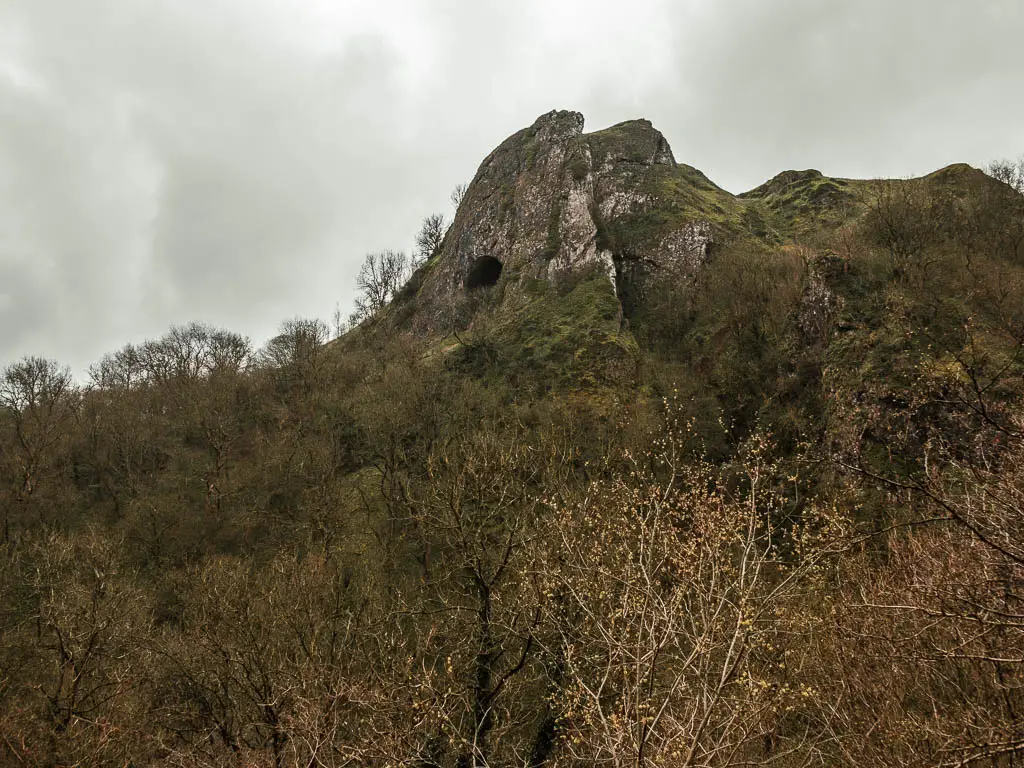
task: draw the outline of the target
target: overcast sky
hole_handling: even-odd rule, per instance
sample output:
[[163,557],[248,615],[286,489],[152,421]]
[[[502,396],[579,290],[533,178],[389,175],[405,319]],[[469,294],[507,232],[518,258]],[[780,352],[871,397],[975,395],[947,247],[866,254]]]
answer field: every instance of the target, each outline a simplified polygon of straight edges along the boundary
[[977,165],[1024,153],[1024,7],[1020,0],[619,0],[0,0],[0,363],[31,353],[57,358],[81,373],[90,362],[125,343],[159,335],[172,324],[198,320],[245,333],[258,345],[288,316],[330,316],[337,303],[349,310],[357,267],[368,250],[409,248],[423,215],[449,209],[448,195],[502,139],[552,108],[580,110],[590,130],[644,116],[666,135],[678,160],[696,166],[733,193],[743,191],[784,169],[813,167],[831,175],[861,177],[918,175],[959,160]]

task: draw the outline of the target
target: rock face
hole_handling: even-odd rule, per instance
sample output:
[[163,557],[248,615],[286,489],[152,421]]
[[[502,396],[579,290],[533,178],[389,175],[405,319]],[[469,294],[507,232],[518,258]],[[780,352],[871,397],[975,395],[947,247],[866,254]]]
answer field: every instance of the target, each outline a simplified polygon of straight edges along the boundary
[[469,187],[440,251],[426,268],[417,296],[419,320],[435,328],[443,324],[445,311],[475,289],[497,284],[503,304],[520,300],[532,280],[557,281],[596,271],[604,273],[625,307],[641,293],[646,280],[693,270],[705,260],[716,230],[734,217],[739,202],[694,169],[677,163],[665,138],[646,120],[629,121],[595,133],[583,134],[583,116],[576,112],[553,111],[538,118],[533,125],[511,136],[486,157]]
[[[823,345],[844,299],[829,281],[836,266],[844,276],[849,256],[825,250],[790,253],[806,232],[822,243],[826,234],[861,219],[885,185],[906,183],[830,178],[815,170],[785,171],[752,190],[735,196],[713,184],[699,170],[678,162],[664,137],[646,120],[632,120],[592,133],[583,133],[584,118],[577,112],[553,111],[506,139],[483,160],[437,253],[420,268],[385,313],[381,327],[409,331],[425,340],[426,356],[477,376],[499,375],[514,391],[596,392],[607,385],[620,390],[639,380],[642,360],[658,331],[685,333],[686,312],[665,302],[688,302],[687,287],[720,291],[741,276],[715,270],[748,269],[755,259],[769,259],[765,280],[800,263],[804,283],[798,309],[797,330],[808,346]],[[996,183],[968,166],[952,166],[913,182],[915,188],[943,191],[943,200],[957,201],[946,193]],[[694,350],[707,341],[702,331],[695,331]],[[689,279],[706,272],[707,282]]]
[[[657,281],[685,279],[704,265],[714,244],[737,236],[775,247],[807,230],[838,226],[864,210],[880,183],[828,177],[815,170],[785,171],[751,191],[735,196],[715,185],[697,169],[678,162],[663,135],[646,120],[632,120],[592,133],[583,133],[583,115],[569,111],[551,111],[504,141],[484,159],[469,187],[438,253],[423,267],[404,294],[403,321],[424,332],[464,328],[472,323],[481,299],[509,322],[536,298],[545,285],[564,298],[566,287],[602,274],[621,315],[630,317]],[[951,166],[921,179],[922,183],[966,183],[965,177],[987,179],[969,166]]]

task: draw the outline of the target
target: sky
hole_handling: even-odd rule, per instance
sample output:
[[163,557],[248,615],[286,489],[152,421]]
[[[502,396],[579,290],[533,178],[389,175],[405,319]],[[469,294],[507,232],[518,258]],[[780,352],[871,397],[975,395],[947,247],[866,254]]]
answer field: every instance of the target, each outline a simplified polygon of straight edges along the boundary
[[410,248],[424,215],[450,211],[449,192],[472,177],[483,157],[499,142],[552,108],[581,111],[588,131],[644,116],[666,136],[678,161],[694,165],[732,193],[749,189],[785,169],[816,168],[831,176],[902,177],[926,173],[953,162],[986,163],[1024,155],[1024,2],[1010,0],[630,0],[0,0],[0,365],[30,354],[58,359],[81,377],[89,364],[127,343],[157,337],[172,325],[198,321],[243,333],[258,347],[289,317],[322,317],[351,309],[356,271],[368,251]]

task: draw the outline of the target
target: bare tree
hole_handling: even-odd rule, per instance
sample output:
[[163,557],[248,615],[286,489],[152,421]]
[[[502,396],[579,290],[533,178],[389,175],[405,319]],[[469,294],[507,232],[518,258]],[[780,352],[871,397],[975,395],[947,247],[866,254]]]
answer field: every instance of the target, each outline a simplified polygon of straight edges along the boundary
[[539,551],[537,543],[543,536],[542,508],[531,491],[547,466],[543,448],[527,445],[521,434],[510,438],[484,432],[476,438],[441,448],[428,461],[427,495],[413,501],[410,521],[421,548],[423,573],[422,601],[433,609],[424,632],[433,642],[424,646],[425,658],[437,673],[432,699],[436,704],[435,715],[443,740],[452,746],[457,765],[521,764],[533,738],[535,711],[523,709],[523,702],[540,697],[545,689],[537,667],[543,598],[531,574],[537,570]]
[[468,184],[464,183],[460,183],[454,188],[450,196],[451,203],[456,211],[460,207],[468,189]]
[[1015,162],[1004,160],[992,161],[986,170],[988,175],[1006,184],[1019,192],[1024,193],[1024,155]]
[[340,304],[336,304],[335,308],[332,314],[330,331],[332,340],[339,338],[347,332],[349,328],[348,320],[343,313]]
[[879,181],[875,183],[872,197],[863,221],[865,233],[869,242],[881,248],[890,258],[895,277],[904,286],[912,284],[921,287],[935,263],[934,247],[940,239],[941,231],[931,214],[931,208],[937,204],[929,189],[918,179]]
[[[882,476],[861,466],[842,465],[908,499],[915,515],[864,537],[884,541],[885,563],[880,565],[871,551],[851,552],[839,577],[842,588],[833,603],[839,607],[835,659],[823,652],[821,663],[825,669],[843,668],[836,733],[845,734],[849,764],[973,766],[977,765],[1017,765],[1024,752],[1024,717],[1019,704],[1024,671],[1024,439],[1024,422],[1018,412],[1001,430],[977,430],[973,457],[947,446],[925,459],[928,470],[921,479]],[[891,671],[879,681],[879,664]]]
[[36,415],[36,409],[42,409],[47,412],[51,412],[72,389],[70,370],[54,361],[37,357],[26,357],[22,361],[6,366],[0,379],[0,405],[14,411]]
[[[564,765],[627,765],[720,766],[760,764],[781,760],[787,765],[806,765],[813,759],[815,732],[809,722],[793,727],[786,716],[820,694],[789,669],[781,646],[786,638],[801,633],[806,622],[797,606],[815,566],[829,550],[822,535],[829,525],[824,516],[800,532],[785,533],[774,526],[771,519],[781,500],[769,485],[778,468],[767,460],[767,443],[755,440],[735,483],[741,490],[733,492],[709,465],[679,461],[678,443],[670,436],[666,451],[650,454],[624,477],[594,485],[581,502],[561,508],[557,528],[561,536],[548,571],[548,592],[561,606],[560,630],[565,679],[562,706]],[[662,467],[654,473],[642,466],[652,459]]]
[[[66,440],[68,423],[75,415],[79,401],[68,369],[51,360],[37,357],[26,357],[22,361],[7,366],[0,377],[0,421],[0,428],[8,426],[13,434],[11,440],[0,440],[0,460],[10,468],[6,474],[12,482],[10,488],[17,508],[24,509],[37,494],[39,484],[57,462],[61,443]],[[8,537],[11,505],[3,502],[0,496],[0,506],[4,508],[3,537]]]
[[233,332],[220,329],[212,329],[207,336],[208,354],[208,370],[210,374],[225,373],[237,373],[245,370],[251,360],[253,352],[250,339]]
[[306,363],[319,354],[329,335],[329,330],[324,322],[318,319],[296,318],[281,323],[277,335],[267,342],[260,354],[261,360],[265,365],[281,368]]
[[436,213],[428,216],[424,219],[421,230],[416,237],[416,244],[417,248],[416,259],[417,264],[424,262],[433,257],[439,250],[448,227],[444,214]]
[[21,598],[5,622],[0,622],[0,648],[23,646],[16,666],[3,665],[22,694],[11,698],[0,697],[0,762],[6,765],[128,765],[145,753],[145,738],[136,725],[147,716],[137,694],[146,676],[145,655],[138,652],[149,637],[150,622],[146,598],[134,581],[134,574],[120,564],[120,545],[94,530],[69,536],[55,533],[29,535],[23,539],[18,585],[10,594]]
[[373,318],[390,302],[408,278],[410,271],[410,262],[408,256],[403,252],[388,250],[367,254],[357,277],[357,287],[360,293],[356,300],[352,321],[358,322]]
[[128,344],[116,352],[107,354],[98,362],[90,366],[88,370],[93,387],[106,390],[121,389],[128,390],[136,387],[145,380],[145,372],[142,362],[140,351],[134,344]]
[[107,355],[88,369],[93,386],[102,389],[133,389],[144,383],[160,383],[174,379],[191,383],[219,372],[237,373],[245,369],[252,358],[252,348],[249,339],[236,333],[195,322],[180,326],[174,326],[160,339],[148,340],[137,346],[129,344],[117,352]]

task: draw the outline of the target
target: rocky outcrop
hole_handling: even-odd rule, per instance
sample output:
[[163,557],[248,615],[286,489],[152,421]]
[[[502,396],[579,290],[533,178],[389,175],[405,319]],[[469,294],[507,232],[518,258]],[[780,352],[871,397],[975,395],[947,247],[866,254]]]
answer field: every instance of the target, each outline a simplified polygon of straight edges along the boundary
[[584,117],[577,112],[553,111],[538,118],[533,125],[512,135],[485,158],[467,190],[442,247],[424,271],[417,298],[419,320],[434,328],[444,324],[446,312],[468,293],[491,284],[497,285],[496,302],[521,303],[531,281],[555,282],[594,270],[606,275],[612,290],[637,296],[645,280],[695,270],[706,257],[717,228],[734,217],[738,202],[693,168],[677,164],[667,141],[647,120],[632,120],[595,133],[583,134]]
[[[555,286],[558,294],[584,276],[603,275],[625,317],[642,305],[653,282],[685,279],[703,266],[716,242],[737,236],[775,247],[804,233],[837,227],[863,214],[882,182],[827,177],[817,170],[784,171],[751,191],[735,196],[715,185],[699,170],[678,162],[665,137],[646,120],[630,120],[596,132],[583,133],[584,116],[572,111],[551,111],[504,141],[484,159],[467,191],[439,251],[416,276],[403,295],[400,321],[427,332],[467,327],[484,303],[509,321],[536,296],[541,285]],[[948,182],[966,186],[965,178],[988,180],[981,172],[966,166],[952,166],[920,180],[933,186]]]

